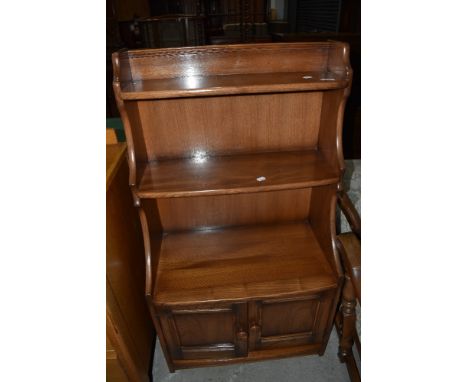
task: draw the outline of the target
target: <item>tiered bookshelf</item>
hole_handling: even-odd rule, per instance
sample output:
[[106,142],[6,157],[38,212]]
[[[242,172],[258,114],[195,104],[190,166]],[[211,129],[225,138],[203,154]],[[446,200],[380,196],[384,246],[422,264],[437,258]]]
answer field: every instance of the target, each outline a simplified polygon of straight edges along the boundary
[[344,107],[351,85],[352,72],[349,66],[347,45],[339,42],[315,43],[232,45],[152,50],[124,51],[114,54],[114,90],[126,132],[130,173],[129,182],[140,217],[145,241],[147,301],[170,369],[221,364],[324,352],[337,306],[343,276],[335,244],[335,203],[344,167],[341,145],[341,130]]

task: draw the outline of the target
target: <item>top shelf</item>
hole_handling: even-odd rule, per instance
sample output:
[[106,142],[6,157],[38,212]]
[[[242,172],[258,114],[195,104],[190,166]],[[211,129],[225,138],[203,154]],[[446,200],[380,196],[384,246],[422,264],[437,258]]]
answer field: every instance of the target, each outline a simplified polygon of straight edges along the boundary
[[114,81],[120,88],[119,96],[124,100],[136,100],[223,95],[291,92],[336,89],[349,87],[352,75],[352,70],[349,65],[349,49],[346,43],[335,41],[322,42],[217,45],[160,49],[126,50],[113,53]]
[[303,72],[260,73],[248,74],[214,75],[187,76],[176,78],[151,79],[122,82],[121,87],[121,99],[128,100],[161,99],[183,97],[190,97],[243,94],[252,94],[278,92],[311,91],[336,89],[348,87],[349,81],[346,73],[337,73],[326,71],[315,71]]

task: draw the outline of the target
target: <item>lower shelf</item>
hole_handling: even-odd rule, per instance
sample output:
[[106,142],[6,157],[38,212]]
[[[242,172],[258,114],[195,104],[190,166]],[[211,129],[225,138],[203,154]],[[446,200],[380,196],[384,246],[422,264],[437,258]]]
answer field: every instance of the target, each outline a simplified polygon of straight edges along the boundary
[[221,229],[164,234],[160,245],[159,262],[153,297],[156,305],[200,303],[207,302],[243,300],[273,296],[285,296],[305,292],[313,292],[336,287],[337,277],[320,246],[312,228],[307,222],[260,226],[249,226]]

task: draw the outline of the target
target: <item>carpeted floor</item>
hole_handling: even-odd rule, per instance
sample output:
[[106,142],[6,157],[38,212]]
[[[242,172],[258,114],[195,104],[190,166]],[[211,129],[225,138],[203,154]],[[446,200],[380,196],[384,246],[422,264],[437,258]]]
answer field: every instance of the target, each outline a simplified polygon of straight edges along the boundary
[[345,364],[340,363],[338,356],[338,339],[335,330],[333,330],[324,356],[304,356],[275,360],[224,366],[179,370],[171,374],[168,369],[158,341],[156,348],[153,369],[153,382],[160,382],[282,382],[334,382],[349,381]]

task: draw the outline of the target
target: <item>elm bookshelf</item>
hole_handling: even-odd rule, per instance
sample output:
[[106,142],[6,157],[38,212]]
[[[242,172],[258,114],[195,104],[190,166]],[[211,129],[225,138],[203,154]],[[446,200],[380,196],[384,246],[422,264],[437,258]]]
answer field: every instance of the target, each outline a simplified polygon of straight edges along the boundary
[[230,45],[124,51],[113,54],[114,89],[128,144],[129,183],[140,217],[145,245],[147,302],[170,370],[283,357],[304,354],[324,354],[343,281],[335,234],[335,207],[344,167],[341,145],[342,117],[352,78],[347,44],[339,42]]

